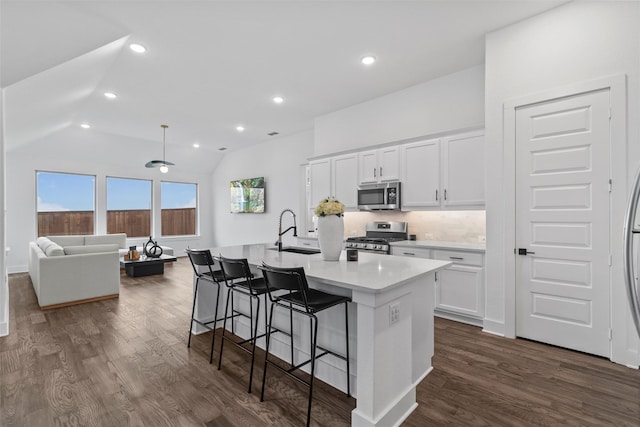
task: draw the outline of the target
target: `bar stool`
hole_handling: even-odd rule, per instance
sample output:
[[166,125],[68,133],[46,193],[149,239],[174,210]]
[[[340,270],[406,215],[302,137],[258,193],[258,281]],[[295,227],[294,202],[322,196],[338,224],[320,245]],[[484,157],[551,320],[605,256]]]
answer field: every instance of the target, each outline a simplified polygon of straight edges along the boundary
[[[220,283],[225,281],[221,270],[214,270],[214,260],[209,250],[196,250],[186,249],[185,251],[189,258],[196,276],[196,280],[195,287],[189,332],[188,347],[190,347],[192,332],[193,322],[198,324],[213,332],[212,336],[210,358],[210,363],[212,363],[215,337],[215,332],[217,321],[222,319],[217,319],[220,293]],[[207,322],[203,322],[194,318],[196,301],[198,294],[198,289],[200,280],[204,280],[216,286],[216,304],[214,320]],[[204,267],[208,267],[208,271],[200,272],[197,267]],[[213,322],[213,327],[209,326]]]
[[[347,375],[347,394],[350,398],[350,373],[349,350],[348,315],[348,303],[352,301],[350,297],[335,295],[315,289],[310,289],[304,272],[304,268],[300,267],[292,268],[278,268],[264,264],[259,268],[262,272],[272,305],[270,311],[266,342],[264,368],[261,395],[261,401],[264,401],[264,394],[266,379],[267,365],[271,364],[290,376],[309,387],[309,395],[307,417],[307,427],[310,423],[310,419],[315,368],[315,360],[327,354],[331,354],[346,361]],[[268,360],[270,339],[271,334],[275,332],[271,330],[274,310],[276,306],[285,308],[292,313],[294,311],[308,317],[310,321],[311,343],[311,358],[288,369],[282,367]],[[343,303],[345,304],[345,320],[346,356],[341,355],[317,345],[318,320],[315,314]],[[308,382],[293,374],[294,371],[311,362],[310,380]],[[285,290],[290,292],[274,295],[275,290]],[[315,355],[318,348],[323,352],[319,355]]]
[[[220,264],[222,273],[223,279],[227,287],[227,299],[225,307],[224,321],[222,333],[222,339],[219,356],[218,369],[221,369],[224,341],[228,340],[243,350],[251,353],[251,363],[248,393],[252,392],[252,380],[254,368],[256,343],[257,339],[266,336],[267,316],[265,308],[265,334],[257,335],[259,314],[260,310],[260,296],[264,295],[265,305],[267,301],[267,290],[263,277],[257,278],[251,273],[247,259],[233,259],[220,256],[216,258]],[[250,338],[237,342],[225,336],[227,317],[232,319],[238,316],[248,317],[250,321]],[[237,292],[249,297],[250,306],[248,315],[237,310],[233,306],[233,294]],[[253,316],[253,304],[254,298],[257,304],[256,312],[255,327]],[[232,305],[232,316],[228,315],[230,300]],[[251,349],[247,349],[244,344],[251,342]]]

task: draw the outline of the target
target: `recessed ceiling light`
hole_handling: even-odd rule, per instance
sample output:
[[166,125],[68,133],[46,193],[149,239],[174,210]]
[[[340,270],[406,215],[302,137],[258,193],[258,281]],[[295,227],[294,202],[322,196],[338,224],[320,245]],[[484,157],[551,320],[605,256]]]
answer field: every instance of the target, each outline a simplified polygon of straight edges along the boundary
[[273,102],[277,104],[280,104],[284,102],[284,98],[280,96],[276,96],[273,98]]
[[241,125],[238,125],[237,127],[236,125],[236,129],[238,132],[242,132],[246,129]]
[[86,123],[82,123],[81,125],[80,123],[80,127],[82,127],[84,129],[89,129],[91,126],[90,125]]
[[129,46],[131,50],[137,53],[142,53],[146,52],[146,48],[139,44],[133,43]]
[[110,92],[106,92],[105,91],[104,96],[110,99],[114,99],[118,97],[117,96],[115,93]]
[[223,151],[227,149],[226,147],[221,147],[217,150],[222,151]]
[[198,143],[194,143],[193,146],[195,148],[199,148],[200,146],[200,144]]
[[362,64],[366,65],[370,65],[374,63],[376,60],[377,59],[373,56],[364,56],[361,60]]

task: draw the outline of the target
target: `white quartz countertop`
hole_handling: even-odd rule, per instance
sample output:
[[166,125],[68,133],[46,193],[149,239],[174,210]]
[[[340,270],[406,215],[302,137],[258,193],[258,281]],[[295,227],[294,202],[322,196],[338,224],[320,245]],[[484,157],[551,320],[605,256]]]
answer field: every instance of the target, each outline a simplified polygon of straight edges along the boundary
[[450,242],[426,240],[422,240],[412,241],[406,240],[402,241],[390,242],[391,246],[410,248],[446,249],[447,250],[460,250],[476,252],[486,252],[486,243],[470,243]]
[[277,267],[304,267],[306,275],[310,278],[341,287],[371,293],[383,292],[404,284],[418,277],[426,275],[445,268],[451,264],[451,262],[407,257],[397,257],[364,252],[360,252],[358,261],[346,261],[346,251],[342,252],[339,261],[323,261],[321,254],[308,255],[270,250],[274,246],[267,244],[253,244],[224,247],[210,248],[213,256],[221,255],[228,258],[247,258],[249,264],[257,266],[263,263]]

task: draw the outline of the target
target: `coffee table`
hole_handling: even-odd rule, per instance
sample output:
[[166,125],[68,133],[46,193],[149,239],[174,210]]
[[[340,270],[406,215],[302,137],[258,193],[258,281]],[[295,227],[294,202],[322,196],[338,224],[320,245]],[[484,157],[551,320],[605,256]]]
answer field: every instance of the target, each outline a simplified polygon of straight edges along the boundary
[[164,264],[167,262],[174,262],[178,259],[173,256],[164,254],[157,258],[152,258],[148,257],[144,259],[142,257],[138,260],[125,260],[124,258],[120,258],[120,266],[125,268],[125,271],[128,276],[135,277],[145,276],[159,274],[164,274]]

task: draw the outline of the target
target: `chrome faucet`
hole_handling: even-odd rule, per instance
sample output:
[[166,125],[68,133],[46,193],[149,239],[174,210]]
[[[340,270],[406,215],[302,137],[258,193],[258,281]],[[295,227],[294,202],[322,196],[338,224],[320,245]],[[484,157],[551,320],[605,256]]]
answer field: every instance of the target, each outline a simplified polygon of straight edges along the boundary
[[[290,209],[285,209],[281,212],[279,220],[278,239],[274,245],[277,245],[279,253],[282,249],[282,236],[288,232],[289,230],[293,229],[293,236],[297,238],[297,233],[296,216],[294,212]],[[290,212],[293,217],[294,225],[290,227],[283,231],[282,230],[282,221],[283,217],[286,212]]]

